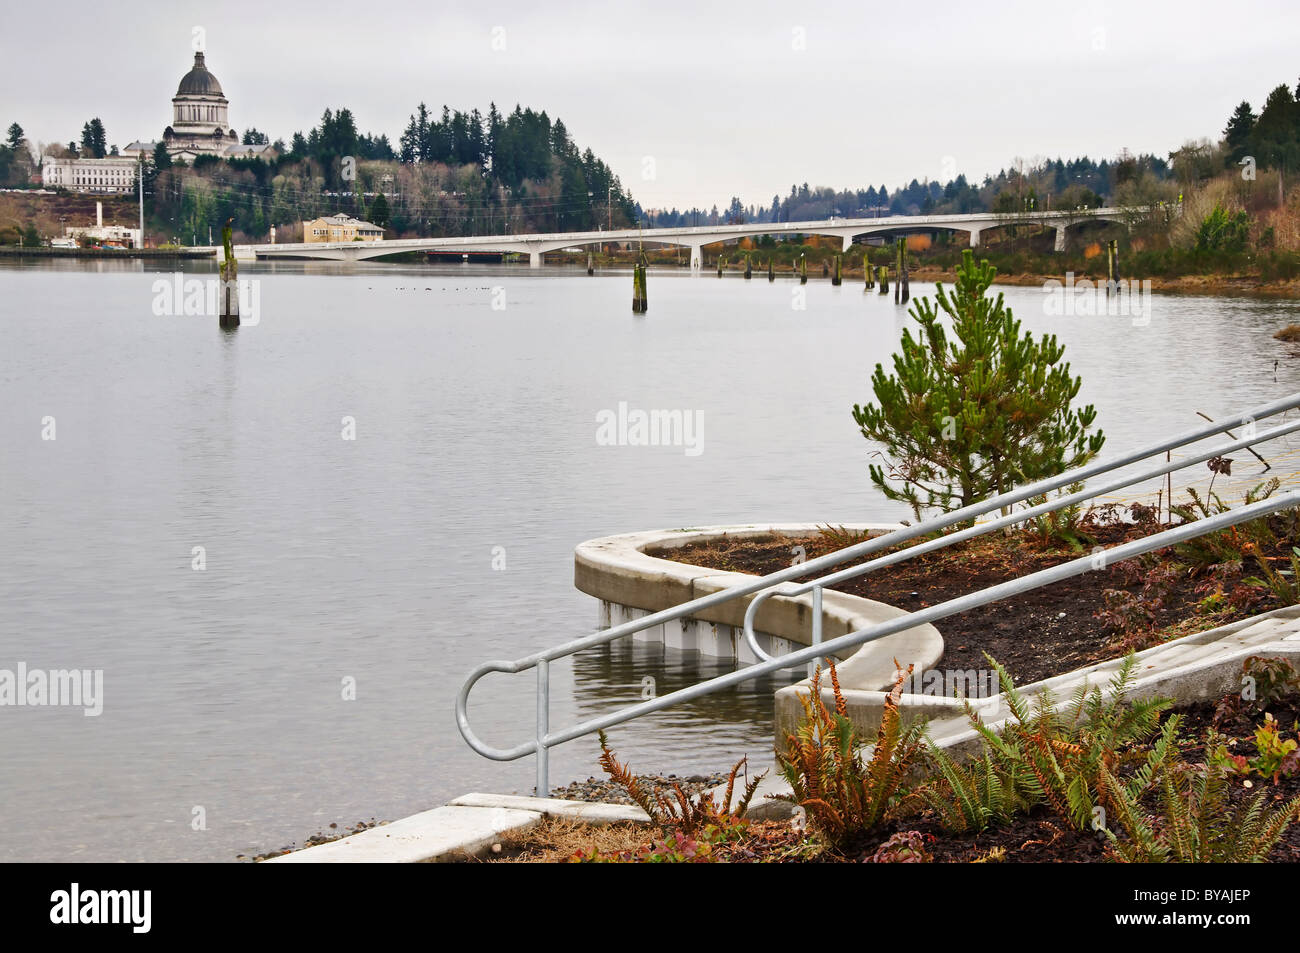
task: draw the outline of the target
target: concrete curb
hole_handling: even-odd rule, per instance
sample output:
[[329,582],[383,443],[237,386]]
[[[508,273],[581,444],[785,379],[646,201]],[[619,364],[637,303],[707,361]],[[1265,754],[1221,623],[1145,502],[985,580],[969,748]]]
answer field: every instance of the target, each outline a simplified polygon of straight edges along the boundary
[[506,834],[527,831],[541,822],[542,813],[522,810],[457,806],[447,805],[333,841],[269,859],[263,863],[399,863],[442,862],[466,859],[484,852]]
[[629,805],[471,792],[455,799],[447,805],[333,841],[268,859],[263,863],[418,863],[463,861],[484,854],[505,835],[524,833],[541,823],[544,817],[569,818],[592,826],[626,823],[645,824],[650,820],[640,808]]

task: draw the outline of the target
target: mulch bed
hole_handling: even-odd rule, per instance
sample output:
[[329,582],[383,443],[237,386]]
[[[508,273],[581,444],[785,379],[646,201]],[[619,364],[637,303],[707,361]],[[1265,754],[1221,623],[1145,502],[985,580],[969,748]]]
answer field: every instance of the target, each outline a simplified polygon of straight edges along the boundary
[[[1152,622],[1128,633],[1097,617],[1106,607],[1105,590],[1141,593],[1144,580],[1131,567],[1111,566],[937,621],[944,642],[943,669],[988,669],[984,652],[996,659],[1022,685],[1155,644],[1169,637],[1217,626],[1279,607],[1269,591],[1241,585],[1241,577],[1258,573],[1251,568],[1222,576],[1223,588],[1234,593],[1232,602],[1207,615],[1196,612],[1206,593],[1207,576],[1181,569],[1170,590],[1152,609]],[[1094,545],[1108,547],[1147,534],[1131,523],[1090,526],[1088,548],[1081,552],[1062,547],[1046,548],[1028,534],[991,534],[840,583],[835,589],[909,610],[920,609],[1088,554]],[[800,538],[720,539],[658,553],[664,557],[702,567],[764,575],[790,566],[794,546],[803,546],[809,560],[844,547],[845,541],[814,535]],[[1272,556],[1283,556],[1290,549],[1280,545]]]

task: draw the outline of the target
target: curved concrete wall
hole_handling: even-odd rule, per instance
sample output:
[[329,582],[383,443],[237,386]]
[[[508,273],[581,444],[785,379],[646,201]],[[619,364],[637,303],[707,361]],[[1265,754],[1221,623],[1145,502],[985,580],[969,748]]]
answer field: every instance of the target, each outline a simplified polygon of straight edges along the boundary
[[[799,537],[817,534],[819,524],[758,524],[746,526],[719,526],[643,532],[594,539],[580,544],[575,551],[575,587],[601,600],[599,624],[605,628],[754,580],[753,575],[703,568],[653,554],[717,538]],[[880,689],[893,684],[896,658],[901,665],[915,664],[919,670],[933,666],[941,657],[944,643],[933,625],[924,624],[863,646],[836,667],[843,687],[864,690]],[[756,661],[743,636],[743,619],[752,595],[704,610],[693,618],[661,624],[633,636],[713,656],[735,657],[744,662]],[[763,648],[772,655],[783,654],[811,643],[811,593],[795,596],[774,596],[761,606],[754,626]],[[823,597],[823,639],[828,640],[906,614],[904,610],[848,594],[826,591]],[[878,536],[897,528],[895,524],[850,524],[846,528]]]

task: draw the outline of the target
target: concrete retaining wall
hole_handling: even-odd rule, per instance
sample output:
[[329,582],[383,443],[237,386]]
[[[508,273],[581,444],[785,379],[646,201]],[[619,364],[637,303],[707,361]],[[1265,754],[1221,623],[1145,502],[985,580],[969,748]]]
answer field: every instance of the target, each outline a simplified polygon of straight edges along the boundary
[[[819,523],[706,527],[625,534],[586,541],[575,549],[575,588],[599,599],[598,625],[606,628],[752,581],[755,576],[694,566],[658,555],[691,544],[720,538],[745,539],[816,535]],[[733,657],[746,664],[757,660],[744,640],[743,621],[752,595],[704,610],[690,618],[660,624],[634,635],[634,639],[661,641],[669,647],[697,651],[712,657]],[[942,655],[943,642],[935,626],[923,624],[861,647],[837,667],[842,686],[866,690],[884,688],[893,683],[894,660],[923,669],[933,666]],[[812,595],[808,593],[796,596],[774,596],[759,608],[754,631],[765,651],[780,655],[811,643]],[[826,591],[823,596],[823,639],[829,640],[906,614],[904,610],[848,594]],[[876,536],[898,528],[895,524],[850,524],[845,528]]]

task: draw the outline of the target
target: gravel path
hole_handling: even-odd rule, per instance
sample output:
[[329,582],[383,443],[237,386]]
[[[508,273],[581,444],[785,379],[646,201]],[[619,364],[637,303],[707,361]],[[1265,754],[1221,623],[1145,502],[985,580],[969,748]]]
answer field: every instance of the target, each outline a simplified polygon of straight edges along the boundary
[[[553,791],[550,796],[559,799],[628,804],[633,803],[622,787],[604,778],[589,777],[586,781],[577,781]],[[650,775],[637,775],[638,779],[648,790],[661,789],[668,793],[674,783],[679,784],[689,797],[726,782],[727,774],[695,775],[680,777],[671,774],[666,776]],[[737,786],[742,787],[742,780],[738,775]]]

